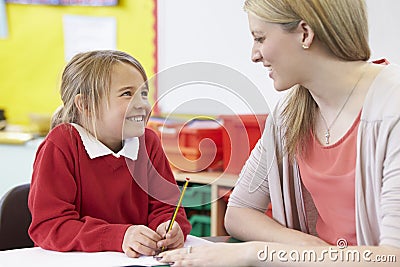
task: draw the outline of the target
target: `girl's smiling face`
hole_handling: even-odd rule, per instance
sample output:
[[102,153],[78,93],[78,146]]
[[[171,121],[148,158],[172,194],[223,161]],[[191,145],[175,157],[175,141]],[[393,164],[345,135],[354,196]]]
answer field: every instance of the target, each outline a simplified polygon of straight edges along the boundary
[[143,135],[145,130],[146,122],[151,110],[150,104],[148,100],[148,95],[149,91],[141,74],[135,67],[127,63],[118,62],[112,67],[109,98],[104,97],[101,103],[99,118],[96,119],[97,130],[96,130],[98,139],[113,151],[119,151],[122,147],[122,140],[133,137]]

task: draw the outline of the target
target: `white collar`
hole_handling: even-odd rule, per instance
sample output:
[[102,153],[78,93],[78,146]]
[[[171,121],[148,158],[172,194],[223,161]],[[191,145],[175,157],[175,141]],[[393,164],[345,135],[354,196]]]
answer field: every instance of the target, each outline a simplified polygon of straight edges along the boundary
[[115,153],[110,149],[98,140],[85,129],[79,125],[74,123],[70,123],[78,132],[80,136],[86,151],[91,159],[111,154],[115,157],[120,158],[118,157],[123,156],[132,160],[136,160],[137,158],[139,147],[139,138],[135,137],[124,140],[124,145],[122,149],[117,153]]

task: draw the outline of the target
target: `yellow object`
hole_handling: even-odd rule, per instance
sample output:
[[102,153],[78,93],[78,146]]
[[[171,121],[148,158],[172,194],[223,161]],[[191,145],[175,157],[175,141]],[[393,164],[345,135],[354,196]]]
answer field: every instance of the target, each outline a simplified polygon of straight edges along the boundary
[[6,7],[9,29],[9,37],[5,39],[0,39],[0,107],[6,110],[7,123],[29,125],[29,113],[52,113],[61,103],[59,88],[61,73],[65,65],[63,26],[62,21],[63,15],[75,15],[109,17],[115,17],[117,21],[117,49],[127,52],[138,59],[143,65],[149,77],[153,76],[155,63],[154,53],[155,49],[154,42],[155,37],[154,26],[154,0],[119,0],[118,6],[108,7],[67,6],[33,5],[26,5],[7,3]]
[[45,135],[49,132],[52,114],[44,114],[34,113],[30,113],[29,116],[32,127],[32,131],[39,134],[40,135]]
[[167,231],[167,233],[171,230],[177,214],[181,205],[183,198],[185,192],[189,182],[189,178],[186,178],[186,181],[183,187],[183,189],[180,196],[179,200],[177,204],[172,218],[169,224]]
[[[188,178],[186,178],[186,181],[183,187],[182,191],[180,195],[180,197],[176,206],[171,220],[170,221],[166,232],[169,233],[167,232],[171,231],[173,225],[177,214],[181,205],[183,198],[184,195],[190,179]],[[165,247],[162,247],[161,250],[162,253],[165,249]]]

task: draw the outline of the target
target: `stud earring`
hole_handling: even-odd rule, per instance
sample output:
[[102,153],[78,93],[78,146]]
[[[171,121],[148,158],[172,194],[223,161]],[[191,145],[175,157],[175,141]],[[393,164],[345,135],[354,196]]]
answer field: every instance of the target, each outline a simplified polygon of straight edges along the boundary
[[307,49],[310,47],[304,44],[302,44],[302,48],[306,50]]

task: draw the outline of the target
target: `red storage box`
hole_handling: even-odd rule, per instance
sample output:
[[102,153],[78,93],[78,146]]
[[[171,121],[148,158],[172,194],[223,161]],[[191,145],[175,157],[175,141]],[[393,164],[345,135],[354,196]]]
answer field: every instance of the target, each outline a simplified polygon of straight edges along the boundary
[[172,126],[164,125],[160,131],[160,136],[163,147],[171,166],[180,170],[190,172],[197,172],[205,170],[222,170],[222,126],[219,122],[212,120],[193,120],[188,123],[178,126]]
[[225,129],[223,132],[223,168],[226,173],[239,174],[245,162],[249,156],[251,151],[261,136],[264,129],[267,116],[267,114],[262,114],[254,115],[251,114],[247,115],[227,115],[219,116]]

